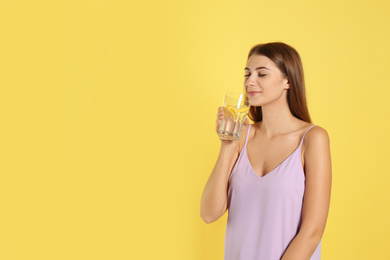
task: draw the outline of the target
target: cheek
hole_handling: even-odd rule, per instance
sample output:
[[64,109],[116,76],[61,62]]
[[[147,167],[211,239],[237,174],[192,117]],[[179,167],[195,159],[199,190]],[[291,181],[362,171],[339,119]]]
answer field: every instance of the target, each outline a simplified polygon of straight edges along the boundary
[[276,91],[283,88],[284,84],[282,79],[273,79],[269,81],[267,85],[268,85],[269,88]]

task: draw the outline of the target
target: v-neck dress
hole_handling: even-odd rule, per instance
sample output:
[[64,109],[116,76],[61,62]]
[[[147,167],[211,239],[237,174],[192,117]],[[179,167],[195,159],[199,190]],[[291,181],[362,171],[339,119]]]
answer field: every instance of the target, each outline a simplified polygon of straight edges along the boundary
[[[224,253],[224,260],[280,260],[285,251],[300,229],[305,182],[305,176],[301,160],[301,146],[305,135],[314,125],[307,129],[302,138],[298,147],[286,159],[270,172],[261,177],[253,170],[247,155],[247,143],[250,130],[252,125],[249,125],[244,147],[243,148],[229,178],[228,199],[228,217],[225,236]],[[320,242],[310,260],[320,260],[321,242]]]

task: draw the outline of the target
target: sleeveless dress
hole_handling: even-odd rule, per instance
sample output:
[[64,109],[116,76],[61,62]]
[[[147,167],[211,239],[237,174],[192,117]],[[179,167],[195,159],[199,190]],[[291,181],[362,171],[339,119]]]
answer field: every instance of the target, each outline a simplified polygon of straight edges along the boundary
[[[303,136],[299,145],[284,161],[271,171],[262,177],[256,174],[251,165],[247,155],[247,143],[250,130],[252,125],[249,125],[244,147],[243,148],[229,178],[228,199],[228,217],[225,236],[224,253],[224,260],[280,260],[285,251],[300,229],[302,208],[305,188],[305,175],[302,167],[301,156],[301,146],[305,135],[314,125],[307,129]],[[310,260],[320,260],[321,250],[321,241],[312,256]]]

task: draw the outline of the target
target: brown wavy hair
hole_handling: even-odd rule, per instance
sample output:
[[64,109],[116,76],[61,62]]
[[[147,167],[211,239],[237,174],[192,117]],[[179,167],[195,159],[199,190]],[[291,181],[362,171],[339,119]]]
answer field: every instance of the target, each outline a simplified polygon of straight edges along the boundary
[[[302,64],[300,56],[294,48],[282,42],[270,42],[272,43],[259,44],[252,47],[248,55],[248,59],[253,54],[266,56],[275,63],[284,76],[288,78],[290,88],[287,91],[287,99],[290,111],[296,117],[309,123],[311,123],[311,119],[308,111],[306,99],[304,77]],[[249,110],[249,117],[252,121],[257,122],[262,121],[262,110],[261,106],[256,106],[258,107],[251,106]]]

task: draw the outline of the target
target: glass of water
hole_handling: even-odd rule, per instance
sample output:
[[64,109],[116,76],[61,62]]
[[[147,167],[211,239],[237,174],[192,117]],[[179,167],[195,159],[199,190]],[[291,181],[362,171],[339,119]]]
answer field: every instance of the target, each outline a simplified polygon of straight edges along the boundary
[[249,111],[250,104],[248,99],[245,95],[241,93],[231,92],[226,92],[224,96],[223,104],[224,116],[220,125],[218,132],[220,139],[225,140],[237,140],[239,139],[243,123]]

